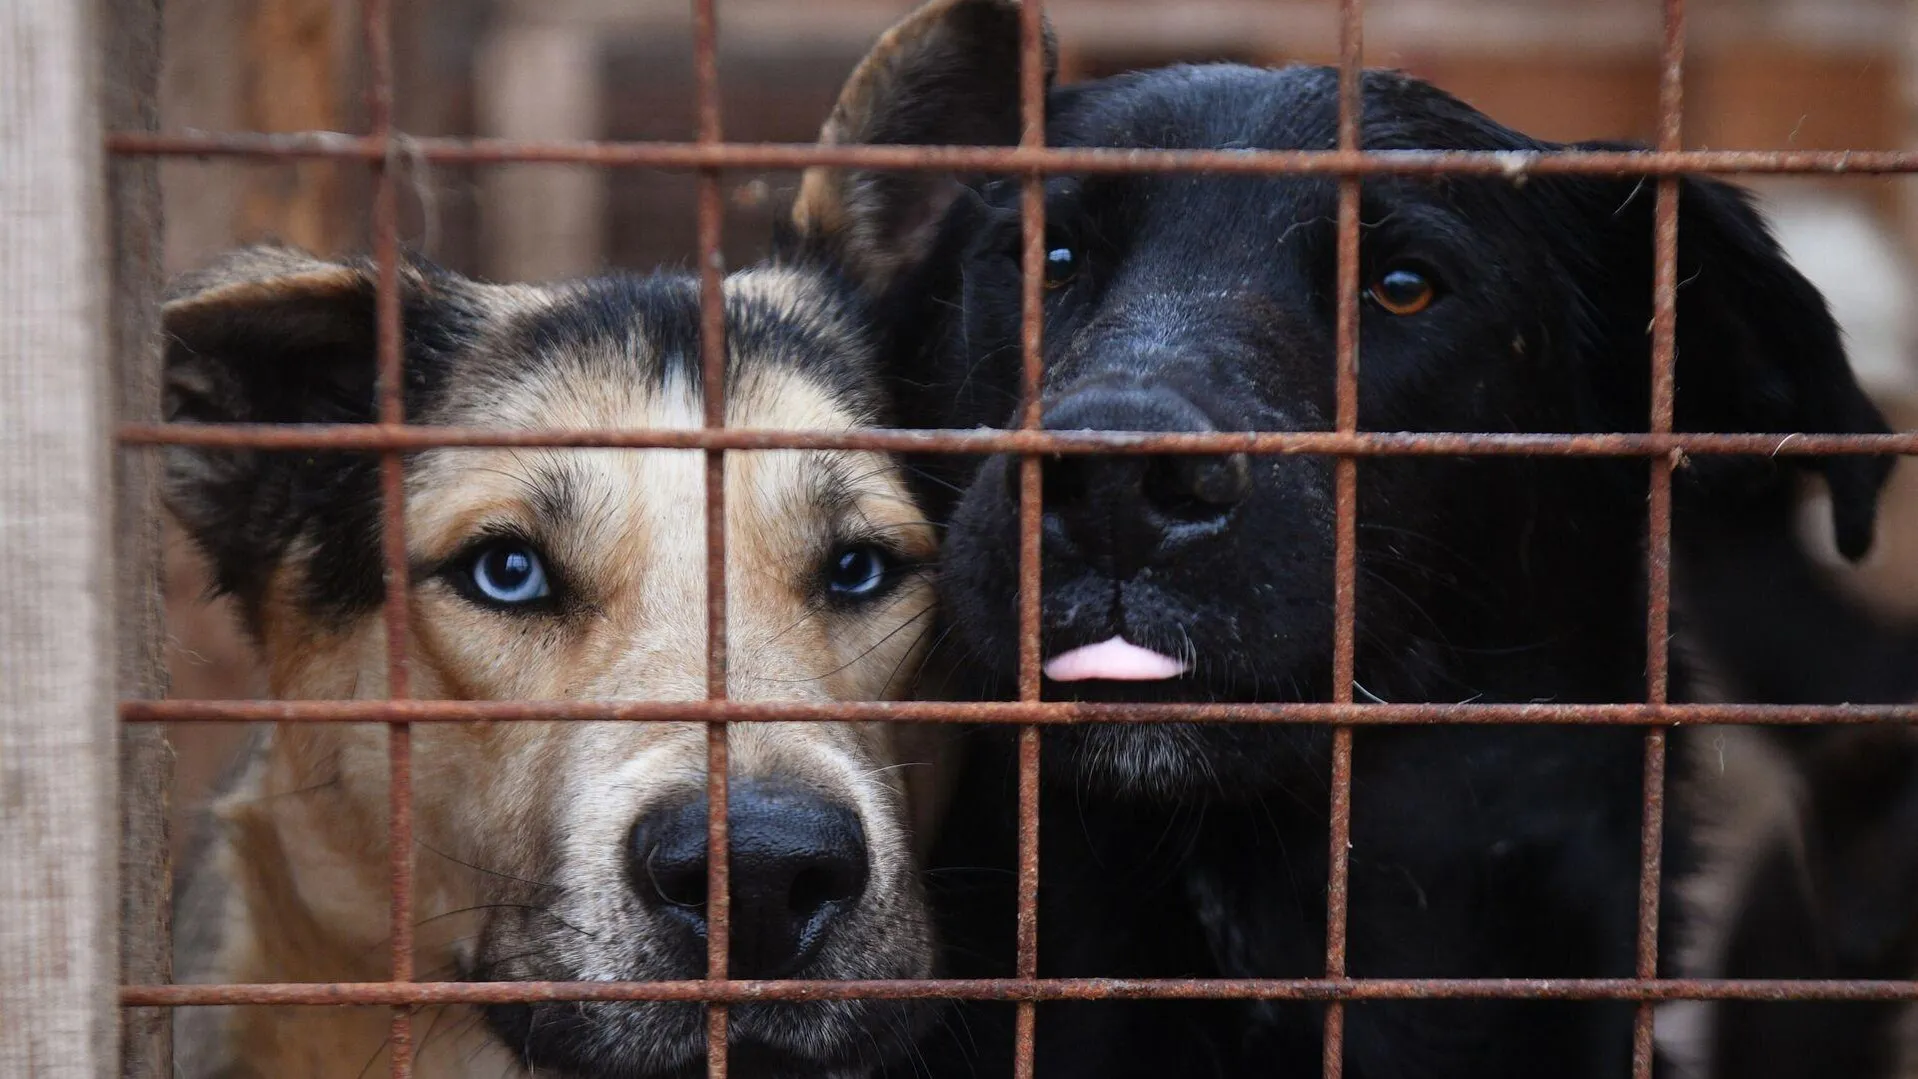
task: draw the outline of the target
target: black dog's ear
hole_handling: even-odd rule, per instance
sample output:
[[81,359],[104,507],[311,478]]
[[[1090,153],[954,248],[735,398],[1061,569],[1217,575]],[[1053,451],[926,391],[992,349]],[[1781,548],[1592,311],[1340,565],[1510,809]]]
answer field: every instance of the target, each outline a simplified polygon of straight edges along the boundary
[[[887,31],[851,74],[820,134],[822,144],[1015,145],[1019,139],[1020,4],[1015,0],[932,0]],[[825,249],[871,295],[881,295],[902,272],[924,259],[934,241],[940,221],[961,190],[959,178],[942,173],[874,171],[820,167],[806,170],[791,215],[791,227],[802,243]],[[1056,47],[1048,28],[1045,41],[1046,79],[1049,86],[1056,68]]]
[[[259,247],[232,252],[208,268],[176,281],[165,304],[164,413],[168,421],[208,423],[361,423],[375,419],[375,273],[370,265],[327,262],[285,248]],[[348,476],[370,475],[370,457],[178,446],[168,450],[164,486],[165,502],[212,563],[217,588],[251,602],[286,542],[310,515],[329,513],[324,492],[339,493]],[[421,322],[452,306],[427,296],[454,283],[450,274],[430,280],[410,262],[402,267],[401,285],[408,340],[417,340]],[[417,369],[418,348],[408,347],[408,386],[416,388],[426,373]]]
[[[1680,192],[1675,424],[1682,431],[1822,434],[1885,433],[1889,427],[1854,378],[1838,328],[1822,295],[1788,260],[1744,190],[1712,179],[1686,179]],[[1879,492],[1893,462],[1888,456],[1778,457],[1821,473],[1829,488],[1838,547],[1847,558],[1857,560],[1870,549]],[[1654,183],[1647,181],[1628,189],[1612,186],[1602,209],[1612,217],[1611,233],[1627,264],[1643,267],[1643,274],[1626,273],[1612,283],[1645,295],[1621,309],[1649,311]],[[1750,461],[1696,459],[1688,473],[1720,487],[1735,474],[1759,483],[1775,469],[1757,470]],[[1617,144],[1585,144],[1579,148],[1618,149]],[[1648,322],[1629,327],[1642,335]]]

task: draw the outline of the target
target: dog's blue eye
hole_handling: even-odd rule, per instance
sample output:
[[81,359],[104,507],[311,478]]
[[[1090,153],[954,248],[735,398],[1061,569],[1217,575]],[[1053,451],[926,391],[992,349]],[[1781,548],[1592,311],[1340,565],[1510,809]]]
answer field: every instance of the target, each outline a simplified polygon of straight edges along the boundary
[[1077,275],[1079,268],[1079,259],[1077,253],[1069,246],[1052,247],[1047,251],[1045,265],[1045,284],[1048,289],[1058,288],[1068,283]]
[[827,590],[836,597],[855,600],[870,597],[882,591],[887,582],[892,565],[890,556],[881,548],[871,544],[860,544],[840,549],[832,555],[827,577]]
[[501,540],[482,547],[473,557],[468,568],[474,591],[485,600],[501,605],[514,606],[526,604],[549,597],[551,590],[546,571],[540,556],[525,542],[513,540]]

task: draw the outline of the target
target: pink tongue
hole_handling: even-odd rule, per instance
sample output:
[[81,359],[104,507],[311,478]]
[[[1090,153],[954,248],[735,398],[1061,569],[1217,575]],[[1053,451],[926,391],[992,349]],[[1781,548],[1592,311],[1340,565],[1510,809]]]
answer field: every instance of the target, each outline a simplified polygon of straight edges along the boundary
[[1065,682],[1091,680],[1146,681],[1170,679],[1185,673],[1188,665],[1173,658],[1129,643],[1119,636],[1101,642],[1077,648],[1056,656],[1046,662],[1043,669],[1045,676],[1055,681]]

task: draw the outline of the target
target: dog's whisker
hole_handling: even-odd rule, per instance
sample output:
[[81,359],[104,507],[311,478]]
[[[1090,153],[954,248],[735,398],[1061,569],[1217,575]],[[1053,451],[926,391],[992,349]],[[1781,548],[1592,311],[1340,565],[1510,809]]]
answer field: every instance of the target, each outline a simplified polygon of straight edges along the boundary
[[450,862],[481,873],[543,889],[558,888],[556,884],[532,879],[477,864],[457,857],[433,846],[415,836],[415,846]]
[[472,905],[433,915],[415,922],[416,928],[448,918],[471,913],[494,910],[521,910],[530,911],[546,916],[562,926],[588,939],[594,939],[599,935],[577,926],[562,918],[548,906],[522,903],[502,902],[493,902]]

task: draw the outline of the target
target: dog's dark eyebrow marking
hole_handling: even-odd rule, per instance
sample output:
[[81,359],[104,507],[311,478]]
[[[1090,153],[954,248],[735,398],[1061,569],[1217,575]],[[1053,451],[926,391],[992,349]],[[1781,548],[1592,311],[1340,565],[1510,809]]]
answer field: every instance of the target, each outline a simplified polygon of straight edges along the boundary
[[[629,356],[639,360],[633,377],[648,384],[683,383],[698,393],[701,382],[699,293],[696,278],[665,272],[647,275],[613,274],[568,284],[558,293],[554,304],[524,317],[515,329],[515,346],[506,351],[524,365],[550,365],[569,356]],[[862,417],[875,412],[874,373],[859,300],[849,283],[821,270],[797,268],[766,272],[791,274],[793,281],[772,284],[772,288],[791,287],[796,301],[787,305],[747,289],[727,294],[728,392],[735,390],[742,371],[771,366],[790,367],[816,382],[849,412]]]
[[[587,482],[577,462],[565,457],[544,459],[532,467],[523,469],[494,468],[486,470],[511,481],[531,516],[530,528],[494,525],[481,527],[479,534],[501,535],[527,533],[526,540],[536,540],[542,535],[549,536],[561,526],[576,526],[582,524],[587,511]],[[409,580],[416,584],[440,572],[467,550],[475,534],[458,537],[452,555],[416,558],[409,561]]]
[[520,348],[513,351],[534,363],[551,363],[563,357],[612,353],[643,357],[647,367],[634,373],[647,382],[662,382],[676,375],[696,374],[699,339],[697,282],[676,274],[617,274],[570,283],[558,290],[555,303],[524,318],[517,328]]
[[534,469],[524,482],[528,498],[528,504],[536,520],[543,523],[575,521],[582,511],[582,481],[577,463],[568,458],[551,460]]
[[808,455],[809,491],[813,504],[828,517],[835,518],[842,516],[854,508],[859,485],[843,455],[838,453],[822,453]]

